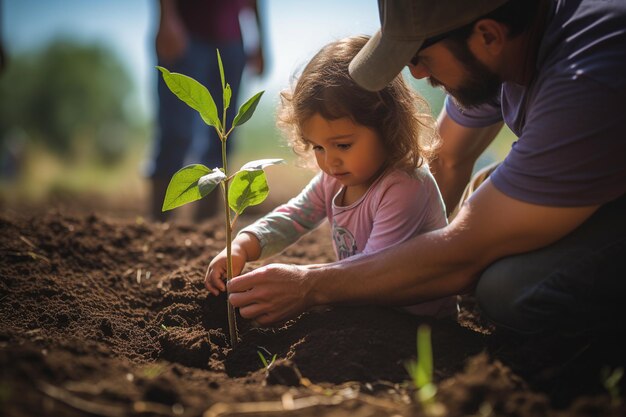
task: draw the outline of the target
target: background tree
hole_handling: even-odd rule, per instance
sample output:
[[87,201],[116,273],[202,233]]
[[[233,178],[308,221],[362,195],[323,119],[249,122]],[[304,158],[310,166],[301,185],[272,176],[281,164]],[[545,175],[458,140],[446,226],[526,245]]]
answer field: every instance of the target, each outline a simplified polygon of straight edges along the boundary
[[100,163],[113,163],[119,160],[132,144],[138,129],[145,125],[145,117],[139,114],[132,83],[129,75],[116,56],[108,49],[100,45],[84,45],[66,40],[56,40],[39,50],[12,56],[10,63],[0,77],[0,149],[5,149],[6,141],[16,131],[22,132],[27,141],[39,142],[58,155],[70,160],[81,149],[91,149]]

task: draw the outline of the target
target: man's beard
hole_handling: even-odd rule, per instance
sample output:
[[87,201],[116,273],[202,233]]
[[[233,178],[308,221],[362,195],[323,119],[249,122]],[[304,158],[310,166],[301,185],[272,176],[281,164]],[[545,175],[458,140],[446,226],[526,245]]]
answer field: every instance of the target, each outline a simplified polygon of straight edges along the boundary
[[465,71],[465,78],[459,87],[455,88],[450,88],[444,85],[436,79],[430,77],[429,82],[433,87],[441,86],[462,106],[468,108],[477,106],[492,101],[498,96],[501,90],[502,82],[499,77],[483,64],[475,58],[468,48],[461,48],[462,50],[455,48],[450,48],[455,56],[463,66]]

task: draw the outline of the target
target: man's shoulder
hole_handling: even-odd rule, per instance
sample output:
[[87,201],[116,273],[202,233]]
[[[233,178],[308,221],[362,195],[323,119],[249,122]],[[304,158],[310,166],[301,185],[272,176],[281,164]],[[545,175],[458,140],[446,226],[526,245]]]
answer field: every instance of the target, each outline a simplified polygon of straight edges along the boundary
[[623,22],[626,21],[626,1],[569,0],[559,0],[554,3],[554,7],[543,38],[539,53],[539,62],[544,71],[550,72],[552,78],[557,74],[574,77],[584,76],[601,84],[619,88],[619,84],[624,85],[623,74],[626,69],[626,33]]

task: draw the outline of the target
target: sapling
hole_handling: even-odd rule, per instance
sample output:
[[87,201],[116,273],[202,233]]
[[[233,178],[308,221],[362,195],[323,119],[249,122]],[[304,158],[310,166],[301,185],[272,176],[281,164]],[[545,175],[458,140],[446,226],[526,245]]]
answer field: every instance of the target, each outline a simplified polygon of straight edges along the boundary
[[612,406],[619,406],[621,403],[619,384],[624,374],[624,370],[621,366],[612,370],[607,367],[602,369],[602,380],[604,387],[610,395],[611,401]]
[[[268,370],[275,363],[277,356],[277,354],[275,354],[271,355],[271,359],[269,363],[268,362],[265,356],[261,351],[262,350],[257,350],[257,353],[265,369]],[[269,354],[270,353],[266,351],[268,350],[263,349],[263,350]]]
[[[236,220],[248,206],[257,205],[264,201],[269,192],[264,167],[281,163],[283,159],[265,159],[252,161],[243,165],[240,170],[232,174],[229,172],[226,147],[227,139],[236,127],[241,125],[250,119],[254,112],[264,91],[256,93],[241,106],[233,120],[232,125],[228,129],[226,117],[233,91],[225,79],[223,66],[219,50],[217,50],[217,59],[220,73],[223,97],[223,108],[220,116],[214,100],[207,88],[192,78],[182,74],[173,73],[162,67],[157,66],[168,88],[180,99],[198,112],[205,123],[215,129],[221,142],[222,167],[211,169],[201,164],[193,164],[182,168],[173,175],[166,191],[162,211],[166,211],[200,199],[209,194],[219,185],[223,193],[225,220],[227,260],[227,281],[232,278],[232,258],[231,253],[232,233]],[[231,346],[235,347],[238,339],[234,308],[227,302]]]
[[406,368],[412,379],[414,385],[417,390],[416,397],[427,415],[432,416],[440,416],[446,413],[440,403],[436,402],[437,387],[433,382],[433,358],[431,340],[431,330],[429,326],[425,325],[419,325],[417,333],[417,361],[412,360],[406,363]]

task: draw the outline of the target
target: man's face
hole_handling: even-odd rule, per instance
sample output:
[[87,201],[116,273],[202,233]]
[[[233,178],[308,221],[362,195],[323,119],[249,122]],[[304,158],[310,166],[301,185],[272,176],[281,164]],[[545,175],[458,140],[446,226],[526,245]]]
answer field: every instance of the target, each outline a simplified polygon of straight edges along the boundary
[[428,82],[434,87],[442,87],[464,107],[470,107],[479,105],[489,101],[500,93],[501,81],[497,75],[475,57],[465,42],[460,43],[450,40],[446,40],[434,44],[424,49],[418,53],[415,61],[416,65],[409,63],[409,68],[413,76],[418,79],[428,77]]

